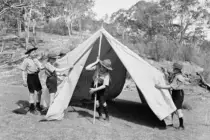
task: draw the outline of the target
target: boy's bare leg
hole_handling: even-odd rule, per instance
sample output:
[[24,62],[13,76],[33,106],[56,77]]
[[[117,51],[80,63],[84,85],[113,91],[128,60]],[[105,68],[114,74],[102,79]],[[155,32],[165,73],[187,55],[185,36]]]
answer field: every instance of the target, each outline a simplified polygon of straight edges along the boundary
[[42,90],[41,90],[37,92],[37,99],[36,97],[37,101],[36,106],[39,111],[43,110],[42,109],[41,105],[40,104],[41,102]]

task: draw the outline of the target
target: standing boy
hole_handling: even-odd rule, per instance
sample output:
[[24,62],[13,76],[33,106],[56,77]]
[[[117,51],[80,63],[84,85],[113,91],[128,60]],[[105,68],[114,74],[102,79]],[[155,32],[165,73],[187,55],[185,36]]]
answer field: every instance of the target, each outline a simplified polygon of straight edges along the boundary
[[[23,82],[23,85],[26,87],[28,87],[29,93],[29,101],[30,105],[29,110],[32,114],[36,114],[38,113],[37,110],[41,111],[42,109],[40,105],[41,98],[42,92],[42,88],[39,77],[39,72],[42,68],[42,66],[40,62],[36,58],[36,52],[37,48],[29,48],[26,52],[27,57],[24,60],[21,66]],[[34,92],[37,91],[37,102],[36,102],[35,97],[36,97]],[[36,105],[35,106],[35,101],[36,103]]]
[[[102,111],[103,109],[106,116],[105,120],[109,121],[108,107],[107,106],[105,93],[108,87],[111,80],[110,73],[112,70],[111,64],[112,64],[110,59],[106,59],[102,61],[98,58],[97,58],[96,62],[89,64],[86,68],[86,70],[93,71],[91,70],[95,70],[95,72],[93,78],[92,87],[90,89],[90,94],[96,94],[97,102],[98,100],[98,105],[97,109],[99,116],[99,120],[102,120]],[[97,87],[97,89],[94,85],[97,83],[98,84]],[[98,67],[99,69],[96,68]],[[97,65],[98,64],[100,65]]]
[[184,90],[186,85],[190,85],[189,84],[187,80],[189,79],[184,78],[182,72],[183,65],[182,67],[182,65],[178,63],[174,63],[173,66],[173,77],[171,79],[171,83],[168,85],[156,85],[156,88],[161,89],[172,89],[172,98],[175,105],[177,109],[176,112],[179,118],[180,126],[179,124],[179,129],[183,129],[185,128],[184,126],[183,117],[182,106],[184,99]]

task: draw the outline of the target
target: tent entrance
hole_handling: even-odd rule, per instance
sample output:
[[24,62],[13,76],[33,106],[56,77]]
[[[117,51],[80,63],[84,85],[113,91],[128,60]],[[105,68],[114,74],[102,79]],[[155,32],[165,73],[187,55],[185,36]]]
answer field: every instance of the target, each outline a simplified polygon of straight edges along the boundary
[[[101,46],[101,50],[100,59],[102,60],[106,59],[110,59],[112,63],[113,72],[112,70],[111,73],[111,82],[110,84],[108,94],[109,92],[108,98],[111,99],[117,97],[121,92],[124,86],[125,81],[126,77],[126,70],[124,66],[114,51],[104,35],[103,34]],[[95,62],[97,57],[99,45],[99,42],[100,38],[98,38],[92,45],[92,49],[88,57],[81,73],[80,77],[78,81],[75,89],[73,95],[72,99],[90,99],[91,97],[89,94],[89,89],[91,85],[92,79],[92,77],[94,73],[94,71],[87,71],[86,72],[85,67],[91,63]]]
[[[103,35],[102,39],[101,48],[101,55],[100,53],[101,58],[99,59],[103,60],[106,59],[110,59],[112,63],[113,71],[111,71],[111,84],[109,88],[108,95],[108,99],[112,99],[117,97],[122,91],[125,84],[128,71],[126,69],[117,55],[109,43],[104,35]],[[99,48],[99,45],[100,37],[92,44],[92,48],[90,53],[87,59],[84,67],[82,71],[79,79],[73,94],[72,99],[73,100],[91,99],[91,97],[89,93],[89,89],[91,85],[92,79],[92,77],[94,73],[94,71],[87,71],[86,72],[85,67],[91,63],[95,62],[97,57],[97,53]],[[136,91],[139,95],[142,104],[147,104],[145,99],[140,89],[136,86]]]

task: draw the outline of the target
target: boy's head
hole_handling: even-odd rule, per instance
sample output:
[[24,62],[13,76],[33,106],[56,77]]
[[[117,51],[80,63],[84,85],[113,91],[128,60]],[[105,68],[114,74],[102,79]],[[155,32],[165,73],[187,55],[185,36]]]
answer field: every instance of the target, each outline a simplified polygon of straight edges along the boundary
[[182,65],[178,63],[174,63],[173,66],[173,72],[176,73],[181,73],[183,66]]
[[55,63],[56,62],[56,58],[48,58],[48,60],[47,61],[51,63]]
[[100,62],[100,71],[103,73],[107,72],[112,70],[112,66],[111,68],[112,63],[111,63],[110,59],[106,59]]
[[56,53],[52,52],[50,52],[47,57],[48,57],[48,62],[53,63],[55,62],[58,57],[58,55]]
[[25,53],[27,55],[31,57],[31,58],[35,58],[36,56],[36,50],[39,49],[35,47],[31,48],[33,47],[30,48],[29,47]]
[[63,57],[70,51],[68,49],[63,48],[63,50],[62,48],[59,55],[61,59]]

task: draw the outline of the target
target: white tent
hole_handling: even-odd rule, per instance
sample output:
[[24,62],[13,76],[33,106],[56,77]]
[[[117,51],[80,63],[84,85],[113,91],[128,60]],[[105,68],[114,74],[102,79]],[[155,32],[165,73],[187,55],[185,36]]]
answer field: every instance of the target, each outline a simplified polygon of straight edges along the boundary
[[85,41],[72,51],[70,52],[64,57],[58,61],[59,67],[64,67],[67,65],[74,65],[73,69],[59,87],[58,90],[57,95],[53,103],[50,107],[46,115],[46,119],[51,120],[61,120],[64,116],[64,110],[67,108],[72,97],[77,98],[90,98],[89,90],[92,78],[93,72],[89,72],[85,70],[85,66],[95,61],[98,54],[100,36],[102,36],[101,47],[100,59],[110,59],[112,62],[113,71],[111,73],[112,81],[108,92],[111,99],[119,95],[122,90],[123,86],[125,82],[126,74],[127,70],[140,90],[147,103],[156,116],[161,120],[165,119],[169,115],[176,110],[176,108],[171,98],[171,96],[168,90],[159,90],[155,88],[155,84],[158,83],[164,84],[165,82],[164,78],[162,73],[148,63],[136,54],[127,47],[122,44],[109,34],[106,30],[102,28]]

